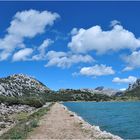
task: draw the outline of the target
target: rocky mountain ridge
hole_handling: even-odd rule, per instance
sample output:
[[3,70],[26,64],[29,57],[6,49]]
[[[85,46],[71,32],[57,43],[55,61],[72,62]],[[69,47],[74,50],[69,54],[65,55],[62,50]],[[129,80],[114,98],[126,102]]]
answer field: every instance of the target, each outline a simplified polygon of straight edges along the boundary
[[140,100],[140,79],[137,79],[136,82],[132,83],[134,84],[129,84],[129,86],[125,93],[123,94],[126,96],[132,98],[136,98],[136,100]]
[[[48,88],[42,83],[34,78],[30,76],[22,74],[15,74],[4,78],[0,78],[0,95],[9,96],[21,96],[26,95],[28,98],[28,95],[37,95],[37,96],[41,93],[46,93],[50,92],[49,97],[46,98],[50,98],[52,96],[56,96],[56,94],[53,95],[50,93],[54,92]],[[136,79],[138,80],[134,83],[133,84],[129,84],[129,88],[125,91],[122,91],[109,88],[104,88],[106,87],[101,86],[94,88],[88,88],[74,89],[60,89],[57,93],[69,93],[69,92],[73,93],[78,91],[78,94],[81,90],[81,92],[95,94],[99,94],[106,95],[111,97],[112,96],[118,96],[127,95],[128,90],[129,91],[133,91],[133,89],[138,88],[140,88],[140,79]],[[59,97],[60,94],[58,94]],[[138,89],[137,91],[139,91]],[[79,94],[78,96],[80,96]]]
[[102,94],[110,96],[114,96],[117,95],[117,96],[122,94],[123,93],[119,90],[112,89],[110,88],[106,88],[102,86],[94,88],[86,88],[80,89],[81,91],[93,93],[94,95],[94,93],[98,94]]
[[15,74],[4,78],[0,78],[0,95],[9,96],[20,96],[30,94],[35,94],[44,93],[46,91],[51,90],[48,88],[42,83],[34,78],[33,77],[22,74]]
[[140,79],[137,79],[136,82],[129,84],[129,86],[127,90],[128,91],[130,91],[138,87],[140,87]]

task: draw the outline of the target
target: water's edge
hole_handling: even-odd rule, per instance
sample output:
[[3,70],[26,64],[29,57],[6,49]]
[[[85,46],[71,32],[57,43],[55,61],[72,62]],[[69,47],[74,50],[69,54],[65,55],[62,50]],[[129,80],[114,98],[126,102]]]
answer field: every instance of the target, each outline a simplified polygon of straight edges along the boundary
[[90,124],[86,121],[80,116],[78,115],[74,112],[73,112],[66,107],[63,103],[60,103],[61,106],[71,114],[73,114],[75,118],[77,118],[78,121],[79,119],[82,123],[82,127],[87,130],[90,130],[94,132],[96,131],[97,132],[99,137],[110,137],[114,140],[124,140],[119,136],[115,135],[109,132],[104,131],[106,130],[102,131],[99,126],[92,125]]

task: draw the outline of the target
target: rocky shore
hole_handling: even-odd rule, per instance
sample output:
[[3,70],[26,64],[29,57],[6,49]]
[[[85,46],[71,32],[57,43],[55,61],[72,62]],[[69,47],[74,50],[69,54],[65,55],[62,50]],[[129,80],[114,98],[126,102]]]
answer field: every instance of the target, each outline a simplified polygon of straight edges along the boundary
[[22,112],[25,113],[29,113],[33,111],[34,110],[36,109],[33,107],[31,107],[27,105],[16,105],[8,106],[5,104],[1,103],[0,106],[0,135],[2,134],[4,130],[9,128],[13,125],[17,123],[17,121],[18,121],[14,115],[18,114]]

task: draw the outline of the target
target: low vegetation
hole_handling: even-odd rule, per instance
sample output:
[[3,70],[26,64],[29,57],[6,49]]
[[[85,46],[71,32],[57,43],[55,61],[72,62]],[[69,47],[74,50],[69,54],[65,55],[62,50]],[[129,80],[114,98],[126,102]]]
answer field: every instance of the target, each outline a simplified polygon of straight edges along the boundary
[[0,103],[5,103],[7,105],[16,105],[20,104],[23,105],[27,105],[38,108],[42,106],[47,102],[51,102],[64,101],[98,101],[109,101],[113,98],[106,95],[100,94],[95,94],[88,92],[83,92],[79,90],[72,90],[66,89],[68,90],[60,91],[56,92],[52,91],[45,93],[40,93],[40,95],[37,94],[25,96],[6,96],[0,95]]
[[15,97],[7,96],[0,95],[0,103],[5,103],[7,105],[18,105],[19,104],[23,105],[27,105],[38,108],[45,104],[45,99],[44,101],[42,97],[32,96],[27,96],[29,97],[24,96],[20,97],[20,96]]
[[98,101],[96,102],[101,101],[108,101],[112,99],[113,98],[106,95],[100,94],[96,94],[88,92],[84,92],[79,90],[74,90],[68,89],[66,90],[55,92],[50,93],[42,95],[46,102],[47,101]]
[[6,96],[0,95],[0,103],[4,103],[7,105],[16,105],[20,104],[23,105],[27,105],[38,108],[42,106],[47,102],[67,101],[97,101],[95,102],[104,101],[113,101],[111,100],[118,101],[140,100],[140,87],[138,87],[130,91],[125,92],[125,93],[118,96],[109,96],[104,94],[92,93],[79,90],[68,89],[62,90],[56,91],[58,92],[53,91],[49,91],[42,93],[39,94],[39,95],[35,93],[31,95],[32,94],[27,94],[23,96]]
[[[0,78],[0,103],[3,103],[7,105],[16,105],[20,104],[23,105],[27,105],[38,108],[42,106],[47,102],[64,101],[98,101],[96,102],[103,101],[108,101],[117,100],[117,101],[121,100],[125,101],[130,100],[140,100],[140,80],[137,80],[134,84],[129,86],[129,90],[128,90],[123,94],[115,94],[115,96],[109,96],[104,94],[98,93],[92,93],[88,91],[83,91],[79,90],[69,89],[60,90],[56,92],[51,90],[39,81],[29,76],[21,74],[14,74],[16,75],[9,76],[5,78]],[[98,90],[102,90],[102,87],[99,87]]]
[[138,97],[140,100],[140,86],[138,87],[137,87],[131,90],[126,92],[125,95],[125,96],[132,97]]
[[114,101],[139,101],[140,99],[139,97],[126,96],[122,96],[120,97],[115,97]]
[[30,115],[28,115],[25,113],[20,113],[17,117],[17,118],[19,121],[15,126],[1,136],[0,135],[0,139],[25,139],[27,137],[28,133],[29,132],[33,130],[33,128],[37,127],[38,125],[38,124],[40,117],[47,113],[49,109],[52,104],[50,104],[49,107],[43,107],[41,108],[37,111]]

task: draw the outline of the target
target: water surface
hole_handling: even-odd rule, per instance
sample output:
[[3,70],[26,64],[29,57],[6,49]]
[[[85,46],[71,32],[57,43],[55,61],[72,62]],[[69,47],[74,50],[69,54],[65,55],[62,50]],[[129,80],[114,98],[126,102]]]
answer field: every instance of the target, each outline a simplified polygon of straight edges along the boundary
[[66,106],[72,111],[76,113],[80,116],[85,120],[91,124],[94,125],[100,126],[101,131],[102,130],[105,130],[121,137],[125,139],[140,139],[140,102],[65,102],[64,105]]

